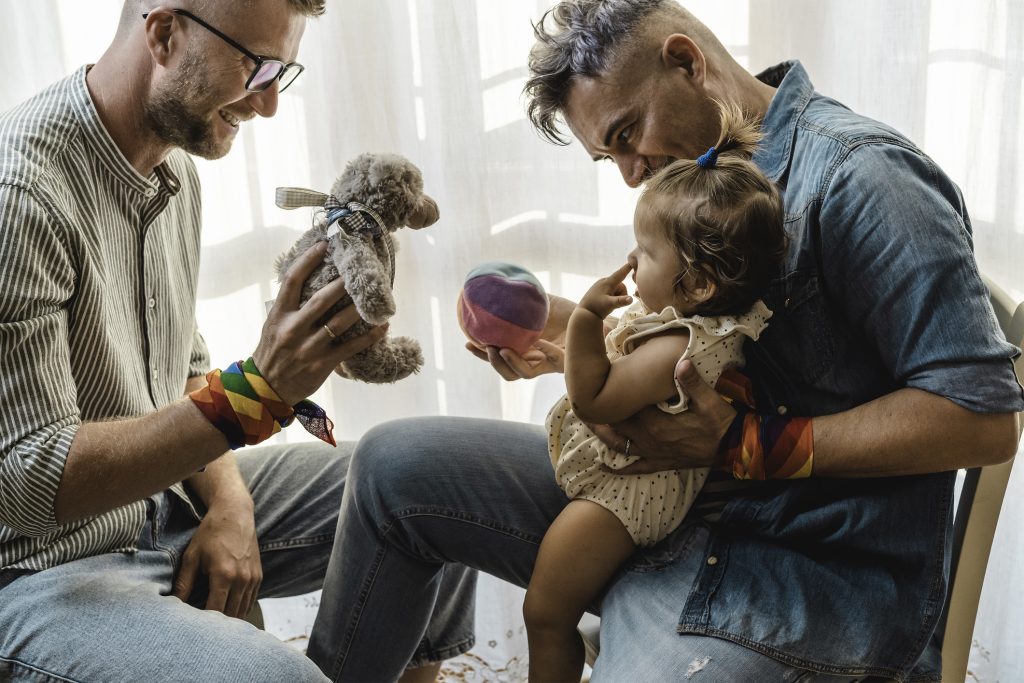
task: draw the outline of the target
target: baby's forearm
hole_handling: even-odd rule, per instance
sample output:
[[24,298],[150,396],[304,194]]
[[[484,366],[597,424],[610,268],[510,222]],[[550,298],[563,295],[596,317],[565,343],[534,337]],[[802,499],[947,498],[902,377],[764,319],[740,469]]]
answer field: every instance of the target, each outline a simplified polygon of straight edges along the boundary
[[585,410],[589,408],[605,386],[611,367],[605,348],[604,337],[605,328],[604,321],[592,312],[582,307],[577,307],[570,317],[567,332],[565,363],[565,375],[568,394],[575,410]]

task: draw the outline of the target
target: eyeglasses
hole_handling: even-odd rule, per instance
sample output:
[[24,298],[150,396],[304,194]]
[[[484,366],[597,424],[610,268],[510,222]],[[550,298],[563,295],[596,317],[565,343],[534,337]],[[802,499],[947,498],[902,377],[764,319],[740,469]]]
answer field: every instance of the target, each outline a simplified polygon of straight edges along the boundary
[[[242,53],[254,63],[255,67],[245,83],[245,90],[255,93],[262,92],[271,86],[275,81],[279,81],[278,92],[284,92],[304,70],[304,66],[296,62],[286,64],[282,61],[255,54],[222,32],[186,10],[172,8],[171,12],[192,20],[211,32]],[[146,19],[150,13],[143,13],[142,17]]]

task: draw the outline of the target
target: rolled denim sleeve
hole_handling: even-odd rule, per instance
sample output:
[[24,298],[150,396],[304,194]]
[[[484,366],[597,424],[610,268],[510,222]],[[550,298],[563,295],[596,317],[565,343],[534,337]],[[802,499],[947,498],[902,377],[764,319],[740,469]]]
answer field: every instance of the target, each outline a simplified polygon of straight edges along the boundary
[[26,536],[41,536],[57,529],[54,503],[70,446],[80,424],[75,384],[70,370],[67,304],[74,292],[74,268],[58,229],[26,190],[0,185],[0,426],[0,523]]
[[975,412],[1008,412],[1024,410],[1024,392],[1016,380],[1012,363],[1020,351],[1006,341],[996,321],[974,257],[969,220],[958,187],[927,157],[915,149],[886,141],[858,145],[837,165],[821,203],[822,262],[831,265],[823,274],[831,299],[838,302],[853,328],[862,332],[865,342],[873,347],[899,384],[937,394]]

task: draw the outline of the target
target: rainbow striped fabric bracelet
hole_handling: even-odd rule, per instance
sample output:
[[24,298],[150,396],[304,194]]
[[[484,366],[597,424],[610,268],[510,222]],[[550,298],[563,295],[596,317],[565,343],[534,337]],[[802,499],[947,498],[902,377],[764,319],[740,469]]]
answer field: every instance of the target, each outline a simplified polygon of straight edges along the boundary
[[811,476],[813,464],[813,440],[812,419],[803,417],[787,417],[772,415],[763,415],[751,412],[734,402],[733,406],[738,411],[720,444],[719,453],[723,469],[737,479],[761,480],[806,478]]
[[253,360],[250,356],[246,361],[234,362],[227,370],[213,369],[206,376],[207,386],[190,393],[189,397],[208,420],[225,435],[232,450],[262,442],[297,419],[308,432],[329,444],[336,445],[332,432],[333,424],[321,407],[309,400],[303,400],[293,407],[284,403],[259,372]]

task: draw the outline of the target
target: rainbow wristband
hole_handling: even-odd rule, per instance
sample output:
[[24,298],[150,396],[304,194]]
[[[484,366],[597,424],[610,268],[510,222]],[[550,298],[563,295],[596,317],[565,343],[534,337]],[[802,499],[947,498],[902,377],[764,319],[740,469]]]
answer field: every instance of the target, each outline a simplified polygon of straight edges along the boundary
[[305,400],[292,407],[283,402],[261,375],[250,356],[247,360],[234,363],[225,370],[213,369],[206,376],[207,386],[190,393],[189,397],[209,421],[226,436],[231,450],[262,442],[296,419],[313,435],[331,445],[336,445],[332,432],[333,424],[321,407],[311,401]]
[[806,478],[811,476],[813,464],[813,434],[811,418],[762,415],[748,411],[734,403],[738,411],[720,443],[719,452],[723,469],[737,479],[761,480]]

